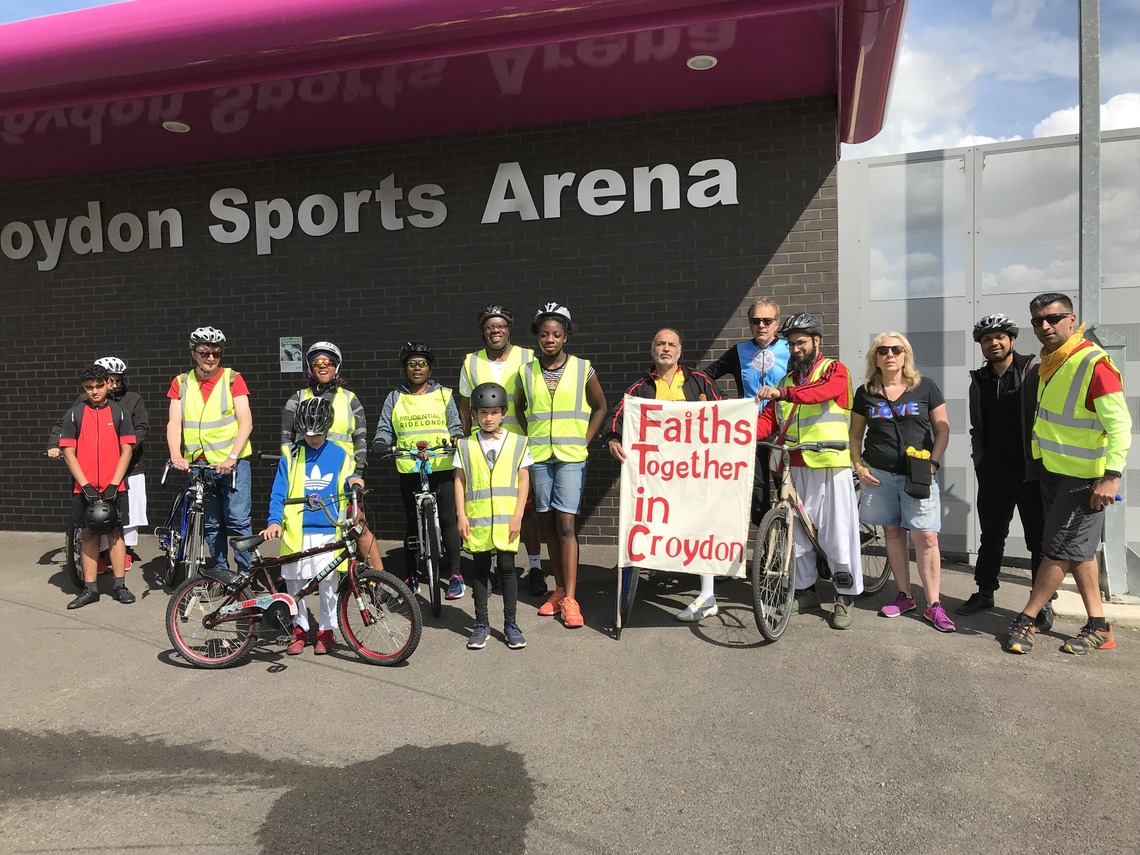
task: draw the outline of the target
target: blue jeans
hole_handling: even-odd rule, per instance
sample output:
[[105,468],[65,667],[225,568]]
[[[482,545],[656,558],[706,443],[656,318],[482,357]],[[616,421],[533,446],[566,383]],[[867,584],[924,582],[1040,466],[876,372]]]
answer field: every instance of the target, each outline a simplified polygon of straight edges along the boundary
[[[204,535],[216,568],[229,569],[226,537],[251,535],[251,467],[248,459],[240,459],[234,466],[235,484],[231,489],[231,475],[212,474],[213,488],[206,493],[204,504]],[[248,569],[251,559],[250,553],[235,553],[235,562],[239,571],[243,572]]]

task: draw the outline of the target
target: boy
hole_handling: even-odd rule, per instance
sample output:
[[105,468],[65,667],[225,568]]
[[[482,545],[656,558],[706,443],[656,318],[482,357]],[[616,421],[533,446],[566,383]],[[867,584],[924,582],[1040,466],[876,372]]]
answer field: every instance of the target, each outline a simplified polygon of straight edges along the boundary
[[529,485],[528,467],[533,463],[525,437],[505,430],[502,423],[508,404],[507,392],[499,383],[478,384],[471,392],[471,409],[479,428],[474,436],[459,439],[455,456],[455,493],[458,527],[465,549],[473,555],[475,621],[473,631],[467,642],[467,649],[483,649],[489,637],[488,587],[493,556],[498,566],[504,608],[504,637],[509,649],[524,649],[526,642],[516,622],[518,583],[514,565]]
[[[269,524],[259,535],[267,539],[282,538],[281,553],[287,554],[324,545],[336,539],[339,532],[322,509],[315,510],[300,504],[285,506],[285,500],[315,496],[322,500],[334,499],[338,509],[334,516],[342,516],[347,502],[346,491],[354,487],[364,488],[364,480],[354,475],[356,464],[353,455],[337,444],[325,440],[334,417],[332,404],[324,398],[308,398],[296,409],[295,430],[304,436],[282,455],[271,492]],[[314,651],[315,655],[328,654],[334,646],[333,630],[336,626],[337,589],[341,577],[331,573],[319,586],[320,616]],[[286,565],[282,571],[288,593],[294,598],[307,581],[315,577],[332,558],[327,552]],[[308,609],[298,602],[298,612],[294,619],[293,638],[286,651],[288,655],[300,655],[309,636]]]
[[[109,400],[111,385],[108,372],[103,366],[91,365],[82,370],[79,380],[87,399],[74,405],[64,416],[59,442],[65,461],[74,480],[72,511],[73,524],[83,529],[82,544],[82,565],[85,585],[83,591],[66,607],[73,610],[98,601],[97,572],[100,534],[107,534],[114,582],[112,597],[123,604],[135,603],[135,597],[125,586],[126,549],[121,529],[127,518],[127,501],[124,481],[136,439],[129,415],[116,403]],[[100,522],[89,519],[88,508],[96,504],[111,504],[115,511],[109,517],[93,512],[91,516],[104,516]]]

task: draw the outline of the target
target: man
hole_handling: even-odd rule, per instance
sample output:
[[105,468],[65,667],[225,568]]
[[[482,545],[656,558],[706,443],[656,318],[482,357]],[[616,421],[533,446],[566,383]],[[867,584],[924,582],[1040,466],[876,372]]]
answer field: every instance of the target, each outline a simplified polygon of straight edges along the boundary
[[[847,442],[853,394],[849,371],[840,361],[823,357],[819,350],[823,323],[817,315],[804,313],[790,316],[778,330],[790,349],[789,372],[777,386],[764,385],[757,391],[757,399],[777,402],[759,413],[757,436],[767,436],[787,425],[785,441],[788,445],[829,441]],[[858,504],[854,489],[850,452],[846,448],[842,451],[791,451],[791,479],[802,502],[818,529],[817,536],[833,575],[837,599],[829,622],[835,630],[849,630],[853,621],[853,599],[863,591]],[[801,613],[820,606],[815,584],[818,577],[817,556],[800,526],[795,526],[796,590],[792,613]]]
[[[458,406],[465,436],[472,433],[470,398],[474,388],[482,383],[496,382],[508,390],[508,405],[503,425],[507,431],[523,436],[515,410],[514,388],[520,367],[534,360],[534,350],[513,345],[510,339],[513,323],[513,316],[510,310],[499,304],[485,306],[479,313],[477,320],[485,345],[484,349],[467,354],[464,358],[459,380]],[[522,539],[528,554],[528,590],[533,597],[547,594],[547,586],[541,563],[541,541],[537,517],[533,508],[533,502],[529,502],[523,518]]]
[[[971,453],[978,483],[977,512],[981,533],[974,577],[978,590],[956,610],[961,616],[992,609],[1010,523],[1016,506],[1031,556],[1031,575],[1035,581],[1041,561],[1041,540],[1044,521],[1039,480],[1040,464],[1028,455],[1036,399],[1038,359],[1033,355],[1017,353],[1014,348],[1019,329],[1006,314],[996,314],[983,317],[973,328],[973,338],[980,346],[985,364],[972,372],[969,394]],[[1036,619],[1037,631],[1049,631],[1053,622],[1052,607],[1047,603]]]
[[[735,345],[704,370],[713,381],[729,373],[733,377],[740,397],[756,397],[759,389],[765,386],[774,387],[786,376],[789,357],[788,344],[776,335],[780,325],[780,308],[772,299],[762,298],[752,303],[746,312],[753,338]],[[768,473],[768,449],[757,445],[756,463],[751,511],[752,523],[758,525],[769,508]],[[758,402],[761,412],[766,407],[767,401],[759,398]]]
[[[204,534],[216,566],[228,570],[226,535],[238,536],[251,534],[251,474],[249,461],[252,451],[248,441],[253,425],[246,383],[240,374],[221,365],[226,337],[220,330],[207,326],[193,330],[189,340],[194,370],[174,377],[166,397],[170,399],[166,437],[172,467],[187,472],[191,462],[206,461],[214,467],[213,488],[206,496],[204,512]],[[245,572],[250,562],[250,554],[237,552],[235,558],[238,569]]]
[[[649,399],[696,402],[710,400],[721,400],[722,396],[711,379],[701,371],[684,367],[681,363],[682,347],[679,333],[669,327],[657,331],[651,343],[650,353],[655,366],[629,387],[625,394],[636,397]],[[716,615],[718,611],[713,589],[713,576],[701,575],[700,595],[677,615],[678,620],[692,622]],[[626,453],[622,445],[622,434],[624,419],[624,396],[609,423],[605,442],[612,457],[623,463],[626,459]]]
[[1061,650],[1075,655],[1116,646],[1112,627],[1105,620],[1099,587],[1099,571],[1096,554],[1103,531],[1103,510],[1116,501],[1131,439],[1131,419],[1123,392],[1121,376],[1104,349],[1083,338],[1084,325],[1078,326],[1070,297],[1060,293],[1044,293],[1030,301],[1033,329],[1042,346],[1036,413],[1031,436],[1031,455],[1045,467],[1041,480],[1045,519],[1042,546],[1043,559],[1026,606],[1014,621],[1003,648],[1008,652],[1024,654],[1031,650],[1036,630],[1033,619],[1057,591],[1067,572],[1073,574],[1089,618],[1076,637],[1066,640]]

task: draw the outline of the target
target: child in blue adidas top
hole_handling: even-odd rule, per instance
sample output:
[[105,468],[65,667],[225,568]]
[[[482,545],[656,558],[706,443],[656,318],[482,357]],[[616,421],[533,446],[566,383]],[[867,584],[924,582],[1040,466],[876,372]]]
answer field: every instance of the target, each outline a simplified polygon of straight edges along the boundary
[[[281,459],[271,492],[268,527],[259,534],[267,539],[282,538],[281,553],[290,553],[325,545],[336,539],[339,533],[323,510],[314,510],[305,505],[285,505],[286,499],[302,498],[314,495],[327,500],[356,486],[363,487],[363,481],[355,475],[355,458],[337,444],[325,440],[334,415],[330,402],[322,398],[310,398],[301,403],[296,412],[296,430],[303,435],[304,441],[295,443]],[[336,626],[337,590],[340,580],[339,574],[333,573],[319,585],[320,615],[314,653],[320,655],[330,652],[334,644],[333,630]],[[328,552],[283,566],[282,573],[289,594],[295,597],[307,581],[314,578],[332,559]],[[293,639],[286,651],[290,656],[302,653],[309,634],[308,610],[303,603],[298,603],[298,612],[294,619]],[[335,517],[343,513],[347,500],[342,494],[330,511]]]

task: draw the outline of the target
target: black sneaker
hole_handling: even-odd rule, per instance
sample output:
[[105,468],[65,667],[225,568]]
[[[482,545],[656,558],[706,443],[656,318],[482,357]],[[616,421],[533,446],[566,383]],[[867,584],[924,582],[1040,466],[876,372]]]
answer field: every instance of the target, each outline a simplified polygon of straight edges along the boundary
[[111,593],[111,597],[122,604],[132,604],[136,601],[136,597],[129,591],[125,585],[114,587]]
[[548,589],[545,575],[541,568],[536,568],[532,567],[529,571],[527,576],[528,590],[530,595],[535,597],[544,596],[548,593]]
[[1034,643],[1034,636],[1036,632],[1032,618],[1023,613],[1019,613],[1014,620],[1007,638],[1003,644],[1003,650],[1010,653],[1027,654],[1031,651]]
[[81,608],[85,606],[98,601],[100,597],[99,591],[85,589],[72,601],[67,605],[67,609],[71,610]]
[[992,592],[987,592],[979,590],[957,607],[956,612],[960,615],[968,615],[994,608],[995,602]]
[[1034,621],[1034,625],[1037,631],[1042,633],[1048,632],[1052,629],[1054,622],[1054,611],[1052,606],[1048,601],[1038,614]]

